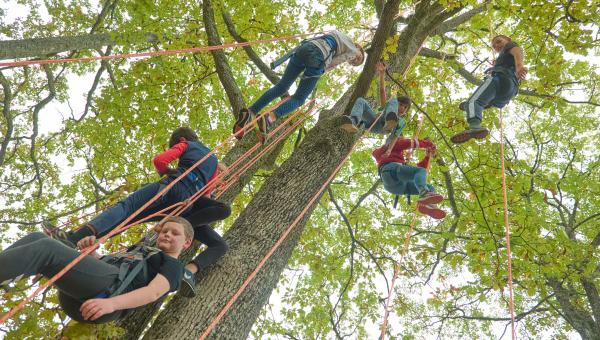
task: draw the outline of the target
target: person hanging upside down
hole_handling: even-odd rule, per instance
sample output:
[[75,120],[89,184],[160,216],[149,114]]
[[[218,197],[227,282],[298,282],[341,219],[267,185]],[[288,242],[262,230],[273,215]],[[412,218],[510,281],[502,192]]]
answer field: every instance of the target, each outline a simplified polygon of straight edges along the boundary
[[249,108],[242,108],[239,113],[233,131],[238,139],[242,138],[244,133],[239,131],[255,117],[266,106],[272,101],[286,93],[303,71],[302,77],[294,94],[277,108],[258,119],[257,126],[259,132],[264,136],[274,121],[286,115],[302,105],[316,86],[318,80],[324,73],[345,62],[355,66],[361,65],[364,59],[364,50],[356,44],[344,33],[335,30],[316,38],[305,40],[298,46],[270,65],[272,69],[289,59],[288,64],[280,81],[267,91]]
[[359,127],[368,128],[376,122],[371,131],[372,133],[383,134],[390,134],[386,142],[388,146],[394,145],[397,139],[401,137],[403,131],[406,126],[406,122],[405,118],[411,104],[410,98],[406,96],[398,96],[386,101],[386,93],[384,79],[385,65],[380,62],[376,65],[379,76],[379,101],[381,106],[380,113],[376,114],[364,98],[359,97],[354,104],[349,115],[342,116],[342,128],[349,133],[353,133],[357,132]]
[[[390,151],[388,154],[389,145],[385,145],[376,149],[372,153],[377,163],[380,177],[386,190],[391,193],[397,195],[420,195],[417,205],[418,211],[431,217],[437,219],[443,219],[446,215],[445,211],[439,208],[435,205],[443,201],[443,197],[439,194],[435,193],[433,185],[427,183],[427,170],[431,156],[435,151],[435,145],[428,139],[421,140],[409,139],[398,139],[391,147]],[[415,166],[407,165],[404,156],[404,151],[410,149],[420,149],[427,149],[427,155]]]
[[[153,249],[138,260],[129,259],[141,255],[130,251],[122,256],[111,256],[99,257],[95,252],[86,256],[53,284],[58,290],[59,304],[67,315],[78,322],[95,323],[103,323],[123,318],[134,309],[162,298],[167,294],[178,290],[183,272],[183,266],[178,259],[180,252],[191,245],[194,236],[191,224],[181,217],[170,217],[161,224],[161,230],[157,240],[157,249]],[[34,232],[20,239],[0,253],[0,285],[5,286],[24,277],[40,274],[48,278],[52,277],[81,254],[80,252],[40,232]],[[95,243],[95,236],[89,236],[79,240],[78,247],[83,250]],[[133,271],[135,267],[139,268],[137,272]]]
[[492,39],[492,48],[499,54],[491,68],[486,71],[487,76],[483,82],[466,102],[462,102],[459,106],[460,109],[466,111],[466,116],[469,128],[451,137],[452,142],[457,143],[464,143],[472,138],[481,139],[485,138],[489,133],[488,129],[481,126],[482,120],[482,111],[492,106],[502,108],[507,105],[510,101],[518,92],[519,80],[524,80],[528,70],[523,65],[523,50],[507,36],[503,35],[498,35]]

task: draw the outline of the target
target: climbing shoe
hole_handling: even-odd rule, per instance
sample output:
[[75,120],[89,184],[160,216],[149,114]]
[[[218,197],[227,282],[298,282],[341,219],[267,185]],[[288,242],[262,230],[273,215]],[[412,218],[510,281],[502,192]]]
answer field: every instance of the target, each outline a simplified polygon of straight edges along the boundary
[[421,193],[419,198],[418,203],[427,205],[428,204],[435,204],[439,203],[443,201],[443,196],[434,192],[430,191],[426,191],[422,193]]
[[71,248],[76,249],[76,244],[70,240],[68,233],[46,221],[42,221],[41,224],[44,233],[50,237],[59,241],[65,245]]
[[349,133],[354,133],[358,132],[358,129],[354,121],[350,116],[344,115],[342,116],[341,117],[341,123],[340,127],[344,130]]
[[233,129],[233,133],[235,137],[239,140],[240,139],[245,135],[245,131],[244,127],[252,120],[253,116],[252,112],[246,108],[242,108],[238,114],[237,119],[234,125]]
[[195,278],[193,273],[187,269],[184,269],[184,272],[180,288],[180,294],[185,297],[190,298],[195,297],[196,295],[196,283]]
[[417,203],[417,208],[420,213],[427,215],[435,219],[442,219],[446,216],[446,212],[443,210],[438,208],[436,205],[432,204],[427,204]]
[[456,144],[464,143],[473,138],[478,139],[483,139],[489,134],[489,130],[483,127],[479,127],[477,128],[470,128],[463,131],[451,137],[451,141]]

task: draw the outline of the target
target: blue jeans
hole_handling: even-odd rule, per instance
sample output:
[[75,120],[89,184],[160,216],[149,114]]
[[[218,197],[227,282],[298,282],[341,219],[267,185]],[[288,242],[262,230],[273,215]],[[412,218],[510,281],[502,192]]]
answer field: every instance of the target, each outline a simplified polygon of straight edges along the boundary
[[[156,182],[147,185],[136,191],[123,200],[103,211],[103,212],[88,223],[94,227],[97,236],[101,236],[105,235],[113,229],[147,202],[159,192],[165,186],[160,182]],[[132,223],[150,215],[178,202],[185,200],[194,194],[195,190],[190,188],[179,181],[168,191],[160,197],[130,221]]]
[[434,187],[426,182],[427,174],[426,170],[423,168],[391,162],[384,165],[380,168],[379,173],[385,189],[392,194],[401,195],[417,195],[425,191],[435,192]]
[[[378,116],[370,106],[368,102],[360,96],[355,102],[351,110],[350,117],[357,126],[362,123],[367,128],[371,126],[374,123]],[[396,97],[393,97],[385,103],[383,111],[383,116],[377,120],[376,125],[371,129],[371,133],[384,134],[383,128],[385,124],[385,115],[390,112],[398,113],[398,102]]]
[[284,103],[274,110],[278,118],[286,115],[302,105],[316,86],[317,82],[324,71],[325,62],[323,54],[317,46],[309,42],[305,42],[299,47],[291,58],[280,81],[262,95],[249,109],[254,113],[258,113],[273,100],[285,94],[303,70],[304,73],[298,85],[296,92]]
[[499,108],[505,107],[517,93],[518,89],[518,85],[514,79],[498,74],[494,74],[486,78],[483,83],[476,90],[467,102],[466,109],[466,116],[470,126],[477,126],[481,124],[482,120],[482,112],[486,107],[491,106]]

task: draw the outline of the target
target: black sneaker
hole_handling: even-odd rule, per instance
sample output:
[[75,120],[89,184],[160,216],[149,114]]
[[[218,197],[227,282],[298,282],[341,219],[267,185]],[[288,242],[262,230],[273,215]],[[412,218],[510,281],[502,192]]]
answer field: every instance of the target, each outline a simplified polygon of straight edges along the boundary
[[236,121],[233,128],[233,132],[234,136],[238,139],[240,139],[245,135],[245,131],[244,127],[252,120],[253,116],[252,112],[246,108],[242,108],[239,113]]
[[43,221],[41,224],[44,233],[50,237],[59,241],[65,245],[71,248],[76,249],[76,245],[69,239],[68,233],[55,226],[49,222]]
[[354,133],[358,132],[358,129],[351,117],[346,115],[343,115],[341,119],[341,123],[340,127],[344,130],[349,133]]
[[184,269],[183,279],[182,277],[181,285],[179,290],[181,295],[188,298],[191,298],[196,296],[196,283],[194,275],[190,270]]

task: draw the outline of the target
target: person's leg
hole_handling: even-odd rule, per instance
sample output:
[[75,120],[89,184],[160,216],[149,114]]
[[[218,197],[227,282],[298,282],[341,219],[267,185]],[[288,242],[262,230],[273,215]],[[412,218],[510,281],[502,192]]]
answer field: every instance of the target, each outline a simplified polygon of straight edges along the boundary
[[423,204],[435,204],[439,203],[443,200],[443,196],[439,195],[434,192],[430,191],[426,181],[427,177],[427,171],[423,168],[406,165],[403,165],[397,168],[397,175],[399,179],[405,181],[409,183],[413,183],[420,197],[419,202]]
[[383,183],[384,188],[390,193],[398,195],[402,195],[406,193],[407,182],[402,180],[398,178],[397,173],[397,168],[402,165],[398,163],[388,163],[383,166],[380,170],[380,177]]
[[364,117],[366,109],[372,111],[367,101],[363,97],[358,97],[355,101],[352,107],[349,115],[343,115],[342,118],[341,128],[350,133],[356,133],[361,124],[364,124]]
[[455,143],[464,143],[472,138],[481,139],[485,138],[490,133],[487,129],[481,126],[483,109],[488,108],[495,97],[498,84],[498,76],[493,76],[485,79],[484,83],[478,87],[474,94],[470,97],[465,106],[467,119],[469,126],[469,128],[451,137],[451,141]]
[[252,112],[257,114],[269,103],[276,98],[281,96],[288,91],[288,90],[304,69],[303,65],[296,63],[293,56],[288,63],[284,72],[279,82],[272,87],[268,90],[249,108]]
[[305,67],[304,73],[294,94],[284,103],[273,111],[278,119],[295,110],[303,104],[314,89],[319,79],[324,72],[324,56],[317,46],[309,42],[302,45],[297,51],[290,61]]
[[314,89],[320,77],[314,76],[307,77],[305,72],[305,74],[300,81],[296,90],[294,94],[285,102],[273,111],[278,119],[286,115],[295,110],[303,104]]
[[[61,270],[69,263],[81,254],[77,251],[64,245],[40,232],[30,234],[0,254],[0,282],[20,275],[31,276],[37,274],[42,274],[47,277],[52,277]],[[89,298],[95,296],[117,279],[118,272],[117,268],[87,255],[55,283],[58,287],[67,291],[73,296]]]
[[382,118],[384,124],[382,128],[384,132],[391,132],[395,128],[398,123],[399,118],[398,115],[398,108],[399,104],[398,103],[397,97],[394,96],[385,103],[383,111],[384,116]]
[[225,240],[209,225],[194,225],[194,238],[208,247],[205,250],[192,260],[199,270],[202,270],[215,262],[227,252],[228,246]]
[[191,209],[183,215],[193,226],[197,226],[211,223],[225,219],[231,214],[231,209],[229,205],[220,201],[212,199],[203,195],[195,201]]
[[495,98],[488,104],[497,108],[502,108],[507,105],[518,92],[518,84],[516,81],[505,76],[498,76],[498,83],[497,92]]
[[[145,186],[136,191],[121,201],[105,210],[99,215],[87,223],[94,228],[96,235],[104,235],[114,228],[147,202],[155,195],[159,192],[161,184],[158,181]],[[138,220],[144,216],[140,214],[134,218]],[[75,236],[72,241],[78,241]]]
[[477,128],[481,126],[483,109],[489,105],[491,101],[495,98],[499,80],[497,76],[492,76],[485,79],[484,83],[479,86],[467,102],[466,111],[467,123],[468,121],[470,127]]

